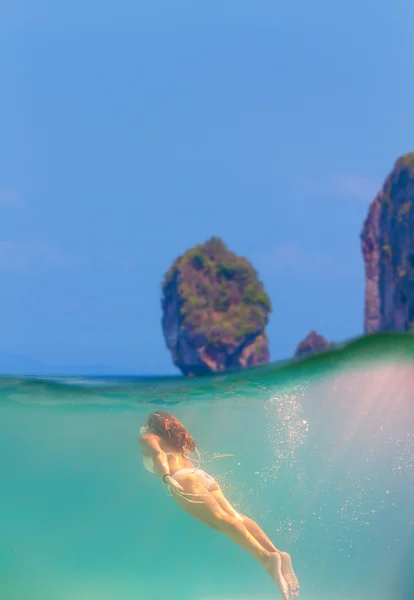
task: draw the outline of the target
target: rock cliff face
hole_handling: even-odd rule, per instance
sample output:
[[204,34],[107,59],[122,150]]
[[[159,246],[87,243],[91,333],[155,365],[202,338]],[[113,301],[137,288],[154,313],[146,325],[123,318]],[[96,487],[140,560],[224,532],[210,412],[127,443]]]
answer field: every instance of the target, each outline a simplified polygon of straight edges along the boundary
[[414,153],[410,153],[398,159],[380,191],[371,204],[361,234],[361,242],[366,274],[364,324],[366,334],[378,331],[414,331]]
[[322,351],[332,346],[334,343],[330,342],[313,330],[300,343],[297,347],[294,356],[299,357],[310,354]]
[[177,259],[166,273],[162,287],[162,327],[167,346],[171,353],[175,365],[188,377],[264,364],[269,360],[268,342],[265,330],[271,310],[271,303],[254,269],[248,261],[230,251],[220,239],[212,238],[204,244],[195,247]]

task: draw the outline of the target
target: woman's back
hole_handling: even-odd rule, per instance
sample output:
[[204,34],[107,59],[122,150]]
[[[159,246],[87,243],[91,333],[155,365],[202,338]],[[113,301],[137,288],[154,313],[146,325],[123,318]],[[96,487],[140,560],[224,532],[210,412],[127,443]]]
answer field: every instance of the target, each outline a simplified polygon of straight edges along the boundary
[[[171,475],[183,468],[193,468],[193,463],[185,453],[166,441],[162,437],[155,434],[151,434],[157,441],[160,448],[165,454],[167,458],[169,466],[169,471]],[[153,472],[152,463],[152,458],[144,456],[144,465],[148,471]]]
[[155,436],[157,439],[161,449],[164,451],[167,456],[170,468],[170,473],[172,474],[176,471],[183,468],[189,468],[193,467],[193,464],[189,457],[182,451],[178,449],[159,436]]

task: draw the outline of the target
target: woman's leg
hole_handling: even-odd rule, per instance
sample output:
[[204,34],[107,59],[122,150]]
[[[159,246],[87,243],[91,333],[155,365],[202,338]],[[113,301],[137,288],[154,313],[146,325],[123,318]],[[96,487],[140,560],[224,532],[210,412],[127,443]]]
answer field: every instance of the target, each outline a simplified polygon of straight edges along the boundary
[[288,553],[279,551],[264,532],[255,521],[244,515],[240,515],[228,501],[225,497],[221,489],[217,483],[217,488],[211,492],[219,505],[224,510],[230,515],[241,520],[251,535],[269,552],[276,552],[280,554],[282,562],[282,574],[288,585],[291,597],[298,597],[299,589],[299,584],[295,573],[293,569],[290,555]]
[[223,510],[236,517],[242,520],[246,528],[261,545],[269,552],[280,552],[274,545],[265,533],[259,526],[257,523],[250,518],[244,515],[240,515],[228,501],[225,497],[221,489],[220,488],[211,492],[212,494]]
[[[281,573],[282,562],[280,554],[276,552],[271,552],[265,549],[249,532],[241,519],[231,515],[223,509],[205,485],[203,476],[199,474],[188,474],[179,478],[179,482],[184,489],[184,493],[193,494],[199,494],[198,498],[189,494],[187,498],[173,492],[173,498],[185,511],[195,518],[226,535],[235,543],[251,554],[267,572],[278,585],[282,595],[286,600],[290,597],[287,584]],[[193,503],[189,500],[203,501],[201,504]]]

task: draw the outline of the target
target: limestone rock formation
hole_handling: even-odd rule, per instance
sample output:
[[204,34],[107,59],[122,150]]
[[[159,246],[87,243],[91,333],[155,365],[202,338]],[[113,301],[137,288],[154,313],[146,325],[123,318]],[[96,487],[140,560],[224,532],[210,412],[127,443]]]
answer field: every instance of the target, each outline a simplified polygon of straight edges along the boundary
[[214,237],[188,251],[177,259],[166,273],[162,287],[162,327],[167,346],[171,353],[175,365],[188,377],[264,364],[269,360],[268,342],[265,330],[271,310],[271,304],[257,273],[248,261],[230,251],[220,239]]
[[322,351],[334,345],[315,331],[313,329],[298,345],[294,355],[295,357],[299,357],[310,354]]
[[365,295],[365,309],[364,324],[366,334],[378,331],[414,331],[414,325],[414,152],[398,158],[393,169],[385,181],[381,190],[371,204],[361,234],[361,242],[366,274]]

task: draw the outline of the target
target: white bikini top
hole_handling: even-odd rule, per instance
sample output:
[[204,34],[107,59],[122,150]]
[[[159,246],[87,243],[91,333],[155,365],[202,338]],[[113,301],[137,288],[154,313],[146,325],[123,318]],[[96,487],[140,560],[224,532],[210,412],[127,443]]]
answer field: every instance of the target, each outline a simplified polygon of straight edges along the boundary
[[[150,472],[151,473],[155,473],[154,468],[153,459],[149,456],[145,456],[144,454],[143,459],[143,464],[146,470]],[[165,456],[173,456],[178,453],[171,452],[167,452]]]
[[154,473],[154,469],[153,460],[150,456],[143,456],[143,464],[146,470],[150,472],[150,473]]

